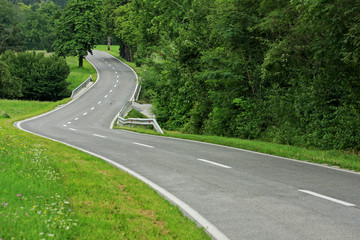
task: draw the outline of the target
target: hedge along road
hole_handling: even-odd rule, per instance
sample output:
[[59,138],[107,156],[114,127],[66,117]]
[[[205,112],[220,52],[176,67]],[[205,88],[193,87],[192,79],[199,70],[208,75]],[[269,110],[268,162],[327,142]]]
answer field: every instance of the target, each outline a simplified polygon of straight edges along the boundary
[[360,217],[360,175],[355,173],[258,153],[227,147],[185,140],[146,135],[108,128],[121,108],[131,97],[136,86],[135,73],[128,67],[107,53],[94,50],[94,55],[86,57],[97,68],[99,78],[96,84],[84,94],[63,107],[43,116],[17,123],[16,127],[72,146],[99,157],[111,163],[141,179],[174,203],[179,205],[182,210],[206,229],[216,239],[360,239],[359,221]]

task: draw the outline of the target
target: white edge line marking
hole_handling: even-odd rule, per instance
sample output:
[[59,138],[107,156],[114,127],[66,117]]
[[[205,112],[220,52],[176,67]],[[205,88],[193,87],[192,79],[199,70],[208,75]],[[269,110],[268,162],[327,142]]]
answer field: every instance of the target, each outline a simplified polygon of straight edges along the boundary
[[337,171],[358,175],[360,175],[360,172],[357,172],[345,169],[337,168],[320,164],[304,161],[288,158],[269,154],[257,152],[249,150],[238,148],[227,146],[212,143],[202,142],[194,140],[183,139],[179,138],[162,136],[152,135],[144,133],[140,133],[124,130],[119,129],[116,131],[123,131],[131,134],[140,135],[146,135],[151,136],[156,138],[160,138],[171,139],[177,141],[183,141],[187,142],[196,143],[212,146],[235,150],[238,151],[251,153],[259,155],[271,157],[285,160],[299,163],[309,165],[315,166],[332,170]]
[[148,145],[135,142],[132,142],[133,144],[145,147],[150,148],[155,148],[152,146]]
[[229,240],[229,238],[225,235],[211,223],[196,211],[187,204],[163,188],[132,170],[126,167],[107,158],[100,155],[61,141],[51,138],[26,130],[21,127],[21,124],[35,118],[31,118],[26,120],[19,122],[14,123],[15,126],[21,130],[31,133],[35,135],[39,136],[61,143],[79,150],[96,157],[102,159],[112,165],[126,172],[148,185],[175,205],[179,206],[180,208],[196,221],[202,226],[204,227],[206,231],[216,239],[221,240]]
[[314,196],[330,201],[343,205],[349,207],[354,207],[357,205],[340,200],[323,195],[310,191],[306,190],[298,190],[298,191]]
[[106,138],[108,137],[96,134],[91,134],[94,136],[102,138]]
[[232,167],[228,166],[214,162],[208,160],[202,159],[197,159],[197,160],[211,164],[221,167],[230,169]]
[[75,131],[77,130],[73,128],[69,128],[70,130]]

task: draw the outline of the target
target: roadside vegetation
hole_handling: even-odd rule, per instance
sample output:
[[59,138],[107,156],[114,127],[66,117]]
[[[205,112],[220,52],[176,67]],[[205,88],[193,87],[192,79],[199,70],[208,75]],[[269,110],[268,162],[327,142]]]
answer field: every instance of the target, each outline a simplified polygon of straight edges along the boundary
[[70,67],[70,73],[67,78],[66,80],[69,84],[70,83],[68,87],[71,91],[73,90],[86,80],[90,75],[90,73],[92,77],[92,81],[96,81],[97,77],[97,73],[93,66],[85,59],[83,63],[83,67],[79,67],[77,64],[78,62],[78,58],[73,56],[70,56],[65,58]]
[[108,0],[109,7],[118,4],[118,8],[108,8],[113,20],[113,34],[119,39],[120,55],[129,61],[143,68],[143,88],[148,89],[158,122],[165,129],[195,134],[211,135],[260,140],[296,146],[329,150],[360,151],[360,114],[359,53],[360,47],[359,22],[360,2],[336,0],[332,1],[319,0],[313,1],[286,1],[270,0],[252,1],[204,0],[175,2],[142,0],[140,5],[137,1],[124,1]]
[[131,118],[148,118],[148,117],[144,115],[140,112],[135,109],[132,109],[125,117],[126,119]]
[[[360,171],[360,134],[359,35],[360,3],[356,1],[280,1],[270,0],[250,1],[234,0],[162,1],[136,0],[16,1],[0,0],[0,98],[43,101],[0,100],[0,239],[207,239],[206,234],[178,210],[141,182],[96,158],[60,144],[14,129],[12,122],[45,112],[69,101],[70,92],[92,74],[95,81],[95,71],[83,58],[102,38],[116,36],[120,47],[99,46],[95,49],[106,51],[130,65],[144,78],[141,99],[153,103],[159,124],[166,129],[165,136],[182,138],[224,145]],[[49,56],[20,51],[40,49],[57,53]],[[66,56],[70,69],[58,55]],[[152,130],[128,129],[154,134]]]

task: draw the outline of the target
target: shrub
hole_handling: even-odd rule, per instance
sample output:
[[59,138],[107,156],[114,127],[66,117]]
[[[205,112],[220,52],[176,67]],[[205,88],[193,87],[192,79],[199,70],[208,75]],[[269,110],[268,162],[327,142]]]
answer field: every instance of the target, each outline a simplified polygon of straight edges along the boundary
[[0,59],[7,63],[9,67],[9,71],[11,75],[21,80],[22,84],[22,99],[27,100],[54,101],[59,100],[70,95],[69,91],[67,88],[68,84],[66,79],[71,70],[64,59],[54,55],[46,57],[42,54],[31,53],[27,52],[16,53],[11,51],[8,51],[2,55]]

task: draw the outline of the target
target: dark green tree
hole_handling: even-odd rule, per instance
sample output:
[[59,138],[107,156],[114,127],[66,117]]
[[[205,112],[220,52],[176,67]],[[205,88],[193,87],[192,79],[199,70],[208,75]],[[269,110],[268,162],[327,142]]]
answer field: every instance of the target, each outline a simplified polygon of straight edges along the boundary
[[21,87],[22,89],[21,81],[17,78],[11,75],[7,65],[4,62],[0,61],[0,98],[9,99],[14,99],[18,98],[22,96],[22,94]]
[[20,50],[24,47],[21,39],[20,30],[17,19],[18,17],[17,7],[8,1],[6,0],[0,0],[0,10],[1,8],[0,15],[0,54],[8,50]]
[[8,51],[1,55],[0,59],[7,64],[10,74],[20,80],[22,85],[22,99],[29,100],[54,101],[62,99],[69,96],[71,92],[66,88],[69,84],[66,79],[70,71],[69,67],[64,59],[55,55],[46,58],[43,54],[39,54],[28,52],[24,52],[16,53],[12,51]]
[[104,24],[103,23],[102,0],[71,0],[67,5],[60,19],[57,23],[57,39],[54,44],[57,54],[61,56],[78,56],[79,62],[79,67],[83,67],[83,59],[88,53],[92,54],[92,50],[103,37]]
[[53,51],[53,45],[56,38],[55,24],[55,20],[59,18],[61,14],[61,11],[59,6],[50,1],[51,2],[43,2],[36,8],[26,13],[24,21],[21,25],[22,33],[26,49],[37,50],[47,50],[48,52]]

